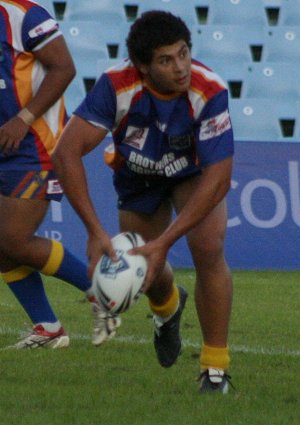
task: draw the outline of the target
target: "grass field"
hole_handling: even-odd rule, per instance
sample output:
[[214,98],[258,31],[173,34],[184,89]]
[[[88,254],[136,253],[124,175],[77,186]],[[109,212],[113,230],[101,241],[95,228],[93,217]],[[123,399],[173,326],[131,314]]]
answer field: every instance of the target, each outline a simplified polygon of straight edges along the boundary
[[[232,361],[230,372],[235,389],[226,395],[199,395],[197,391],[198,356],[201,339],[192,297],[194,276],[192,271],[176,271],[177,280],[187,288],[190,295],[183,315],[182,328],[184,350],[176,365],[166,371],[157,364],[152,343],[152,326],[146,299],[142,300],[123,316],[123,323],[117,338],[98,348],[93,347],[90,342],[91,320],[89,305],[83,301],[82,294],[66,284],[50,278],[46,281],[47,292],[60,319],[71,337],[71,346],[64,350],[0,351],[0,424],[6,425],[201,425],[300,425],[300,272],[234,272],[235,289],[230,338]],[[0,348],[14,343],[21,333],[29,324],[27,318],[5,285],[0,284],[1,325],[0,330]]]

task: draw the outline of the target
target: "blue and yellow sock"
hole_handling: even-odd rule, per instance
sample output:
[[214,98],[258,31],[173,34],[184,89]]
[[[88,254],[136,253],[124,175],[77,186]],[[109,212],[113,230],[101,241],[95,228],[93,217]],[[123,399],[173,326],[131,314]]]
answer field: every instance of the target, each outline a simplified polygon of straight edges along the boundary
[[223,347],[214,347],[204,344],[200,356],[200,369],[205,370],[209,368],[221,369],[226,370],[229,368],[230,361],[229,350],[229,346]]
[[173,283],[172,291],[169,298],[168,298],[167,302],[162,305],[157,305],[153,303],[149,300],[149,304],[151,309],[154,314],[166,320],[174,314],[177,310],[179,303],[179,292],[178,287],[174,284]]
[[42,274],[53,276],[63,280],[78,288],[79,290],[83,291],[87,291],[91,287],[91,283],[88,278],[87,271],[87,266],[79,260],[72,254],[67,250],[64,247],[59,241],[52,240],[52,245],[51,252],[47,261],[43,268],[40,270]]
[[20,266],[10,271],[2,273],[3,280],[7,283],[9,288],[13,293],[26,312],[33,324],[49,322],[47,323],[54,323],[58,321],[50,305],[46,295],[41,277],[39,273],[28,267],[24,266]]

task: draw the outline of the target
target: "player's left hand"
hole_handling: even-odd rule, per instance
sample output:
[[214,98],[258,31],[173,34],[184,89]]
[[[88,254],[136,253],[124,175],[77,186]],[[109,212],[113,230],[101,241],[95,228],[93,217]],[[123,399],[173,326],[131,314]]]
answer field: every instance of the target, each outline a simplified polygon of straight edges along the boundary
[[147,261],[148,269],[144,283],[142,288],[144,293],[147,292],[151,285],[155,280],[158,275],[163,271],[165,265],[168,248],[158,239],[147,242],[144,246],[132,249],[127,253],[134,255],[143,255]]

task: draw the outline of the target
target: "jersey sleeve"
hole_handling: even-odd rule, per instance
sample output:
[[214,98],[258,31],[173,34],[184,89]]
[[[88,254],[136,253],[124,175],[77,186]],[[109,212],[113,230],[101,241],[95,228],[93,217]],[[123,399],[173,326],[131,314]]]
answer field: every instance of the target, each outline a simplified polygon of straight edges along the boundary
[[201,166],[205,167],[212,164],[219,162],[228,157],[231,157],[234,153],[234,144],[232,126],[228,106],[228,94],[227,90],[223,90],[209,100],[201,114],[199,124],[196,131],[196,147],[197,153]]
[[83,101],[75,111],[74,114],[96,126],[104,128],[109,131],[111,131],[114,125],[116,113],[116,95],[108,75],[104,73],[97,81],[91,91],[87,95]]
[[49,14],[47,10],[37,5],[30,8],[25,15],[22,26],[22,39],[24,50],[31,52],[40,48],[56,37],[61,35],[57,21]]

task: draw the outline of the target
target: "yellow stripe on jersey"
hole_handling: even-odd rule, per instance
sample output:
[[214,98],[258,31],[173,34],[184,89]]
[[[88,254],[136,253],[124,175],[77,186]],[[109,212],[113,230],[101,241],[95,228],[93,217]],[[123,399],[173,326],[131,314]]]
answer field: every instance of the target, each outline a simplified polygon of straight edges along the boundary
[[[17,94],[22,110],[33,97],[33,92],[38,89],[39,84],[44,76],[42,72],[37,67],[33,54],[29,53],[21,53],[18,58],[15,65],[16,87]],[[58,138],[63,129],[65,112],[63,101],[59,100],[41,117],[36,120],[31,126],[36,132],[39,139],[43,144],[47,153],[50,155],[54,148]],[[38,76],[34,80],[35,72]]]
[[16,60],[14,68],[15,76],[15,80],[17,95],[22,109],[33,97],[32,84],[33,75],[34,57],[32,53],[26,53],[28,52],[19,54]]
[[52,276],[53,275],[57,272],[60,267],[63,260],[64,254],[64,249],[63,245],[59,242],[54,240],[52,240],[52,246],[50,254],[48,259],[41,271],[43,274]]
[[19,281],[29,276],[33,271],[33,269],[29,267],[25,266],[20,266],[16,268],[7,272],[2,273],[3,280],[8,284],[13,283],[17,281]]
[[19,3],[13,0],[6,0],[5,2],[9,4],[11,4],[15,6],[19,9],[23,11],[24,12],[26,12],[27,9]]

